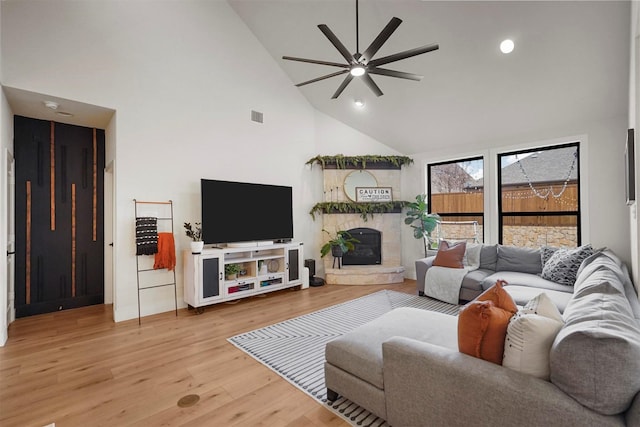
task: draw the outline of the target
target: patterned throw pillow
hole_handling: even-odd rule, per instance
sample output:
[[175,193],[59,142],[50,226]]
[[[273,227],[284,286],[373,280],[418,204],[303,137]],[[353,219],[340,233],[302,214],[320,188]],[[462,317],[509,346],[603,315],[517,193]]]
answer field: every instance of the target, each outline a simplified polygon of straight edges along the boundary
[[543,268],[544,266],[548,261],[551,257],[559,248],[555,247],[548,246],[544,246],[542,247],[541,248],[541,260]]
[[576,280],[577,272],[582,262],[588,257],[593,254],[593,247],[589,244],[573,249],[558,249],[551,255],[543,267],[542,274],[542,278],[564,285],[573,286]]

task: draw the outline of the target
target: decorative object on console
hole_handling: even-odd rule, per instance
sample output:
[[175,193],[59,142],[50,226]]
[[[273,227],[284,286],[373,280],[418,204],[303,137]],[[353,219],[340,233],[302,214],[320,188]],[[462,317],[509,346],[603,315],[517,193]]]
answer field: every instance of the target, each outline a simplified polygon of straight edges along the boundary
[[414,202],[407,203],[406,207],[408,210],[406,213],[405,224],[409,225],[413,230],[413,234],[416,239],[423,239],[425,258],[427,255],[427,248],[431,243],[431,234],[437,226],[438,221],[440,221],[440,215],[429,213],[425,194],[419,194],[416,197]]
[[288,60],[342,68],[343,70],[335,72],[300,83],[295,85],[298,87],[340,75],[346,74],[345,78],[331,98],[337,99],[354,77],[360,77],[367,86],[373,91],[376,96],[380,96],[384,94],[369,75],[374,74],[417,81],[421,80],[424,76],[377,67],[433,51],[439,48],[438,44],[431,44],[375,59],[373,58],[381,47],[389,38],[403,21],[395,16],[390,21],[364,52],[360,54],[358,25],[359,20],[358,7],[358,0],[356,0],[356,53],[351,53],[324,23],[317,26],[347,62],[341,63],[285,56],[281,58]]
[[475,300],[464,306],[460,311],[458,325],[458,343],[460,352],[501,365],[503,359],[505,340],[510,319],[517,311],[517,306],[511,297],[503,288],[503,281],[498,281],[495,285],[488,289]]
[[183,226],[184,226],[185,230],[185,234],[193,241],[190,244],[192,254],[196,254],[201,253],[204,246],[204,242],[202,240],[202,232],[201,223],[197,222],[193,224],[185,222]]
[[227,280],[232,280],[236,279],[237,275],[240,271],[241,269],[240,265],[233,263],[231,264],[226,264],[224,267],[225,272],[225,276]]

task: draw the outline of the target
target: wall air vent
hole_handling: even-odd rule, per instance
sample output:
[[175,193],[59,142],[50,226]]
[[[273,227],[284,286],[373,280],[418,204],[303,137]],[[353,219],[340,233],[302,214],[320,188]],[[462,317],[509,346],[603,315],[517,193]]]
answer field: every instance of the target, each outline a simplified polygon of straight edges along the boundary
[[263,114],[264,113],[253,110],[251,110],[251,120],[254,121],[252,122],[263,123]]

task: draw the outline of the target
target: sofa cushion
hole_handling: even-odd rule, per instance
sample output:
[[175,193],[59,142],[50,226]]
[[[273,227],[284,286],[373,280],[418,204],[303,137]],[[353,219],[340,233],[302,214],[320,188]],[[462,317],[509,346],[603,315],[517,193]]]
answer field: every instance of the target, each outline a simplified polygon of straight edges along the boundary
[[497,249],[498,245],[489,245],[483,244],[480,255],[480,269],[489,270],[496,271],[497,256],[498,258]]
[[380,389],[384,389],[382,370],[382,343],[394,336],[401,336],[431,343],[456,351],[458,350],[457,331],[457,317],[433,311],[414,308],[403,307],[394,309],[371,321],[327,343],[325,349],[325,357],[327,362],[367,382]]
[[625,295],[620,293],[616,287],[605,282],[599,285],[599,291],[574,295],[563,315],[566,323],[557,336],[551,349],[550,358],[550,380],[559,388],[583,405],[605,415],[617,414],[627,410],[640,388],[640,328],[633,315]]
[[502,366],[546,380],[549,380],[549,371],[550,349],[557,334],[564,324],[563,318],[555,305],[546,293],[541,293],[532,299],[510,320],[505,341],[505,348]]
[[509,285],[505,287],[505,291],[511,295],[517,305],[522,306],[526,304],[533,298],[540,294],[543,290],[545,294],[554,304],[560,313],[563,313],[571,298],[572,298],[572,294],[568,292],[544,289],[544,290],[537,288],[526,286]]
[[590,244],[573,249],[559,249],[554,252],[544,264],[542,270],[542,278],[564,285],[573,286],[576,280],[576,276],[579,268],[584,260],[594,253]]
[[535,297],[528,301],[521,311],[528,314],[535,314],[555,320],[559,322],[564,323],[562,315],[553,301],[546,292],[541,292]]
[[514,271],[501,271],[490,275],[485,278],[482,283],[482,288],[487,289],[491,286],[498,280],[505,280],[509,285],[522,286],[527,286],[547,290],[554,290],[571,293],[573,292],[573,287],[558,284],[554,282],[545,279],[535,274],[526,273]]
[[461,287],[463,288],[475,290],[480,292],[484,290],[482,286],[482,282],[489,276],[495,272],[491,270],[480,269],[476,269],[468,272],[463,279]]
[[460,352],[498,364],[502,363],[505,340],[509,319],[513,316],[512,312],[496,306],[492,300],[482,301],[475,300],[463,306],[458,317],[458,346]]
[[511,318],[507,330],[502,366],[543,379],[548,381],[550,370],[549,366],[550,350],[556,336],[563,326],[562,322],[548,317],[526,312],[522,310]]
[[539,249],[535,249],[522,247],[508,246],[498,245],[497,251],[498,255],[496,266],[496,271],[510,271],[536,274],[540,274],[542,270],[541,255]]
[[463,260],[465,254],[466,246],[466,242],[460,242],[450,246],[448,242],[443,240],[440,244],[439,249],[433,262],[433,266],[461,269],[464,268]]

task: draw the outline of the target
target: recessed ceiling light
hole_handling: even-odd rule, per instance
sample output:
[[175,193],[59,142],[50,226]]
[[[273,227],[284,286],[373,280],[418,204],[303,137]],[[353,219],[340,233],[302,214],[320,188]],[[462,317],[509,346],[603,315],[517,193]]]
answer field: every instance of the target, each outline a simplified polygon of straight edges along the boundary
[[365,104],[365,102],[359,99],[357,99],[354,101],[354,105],[358,108],[364,108]]
[[500,44],[500,49],[502,53],[507,54],[512,52],[514,48],[514,42],[510,39],[504,39]]
[[53,101],[43,101],[43,103],[45,106],[45,107],[56,111],[59,106],[59,104]]

